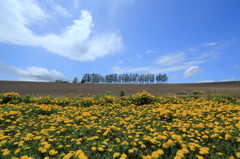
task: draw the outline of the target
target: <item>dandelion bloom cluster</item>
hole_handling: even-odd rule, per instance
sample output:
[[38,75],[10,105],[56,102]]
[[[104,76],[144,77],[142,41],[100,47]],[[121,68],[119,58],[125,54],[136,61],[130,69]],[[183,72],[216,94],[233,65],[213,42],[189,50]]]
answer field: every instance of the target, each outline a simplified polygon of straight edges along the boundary
[[47,96],[43,97],[33,97],[26,102],[27,99],[22,100],[19,94],[15,93],[8,93],[2,96],[0,108],[0,158],[7,159],[21,159],[42,158],[46,159],[55,158],[61,158],[65,159],[76,158],[84,159],[107,158],[125,159],[138,158],[148,159],[167,158],[173,159],[190,158],[240,158],[240,152],[239,148],[240,138],[240,100],[236,99],[234,103],[224,98],[215,99],[210,99],[206,96],[191,96],[182,98],[174,96],[168,97],[158,97],[144,91],[136,94],[128,98],[124,97],[119,98],[111,96],[93,97],[95,96],[82,96],[75,99],[73,97],[55,98]]

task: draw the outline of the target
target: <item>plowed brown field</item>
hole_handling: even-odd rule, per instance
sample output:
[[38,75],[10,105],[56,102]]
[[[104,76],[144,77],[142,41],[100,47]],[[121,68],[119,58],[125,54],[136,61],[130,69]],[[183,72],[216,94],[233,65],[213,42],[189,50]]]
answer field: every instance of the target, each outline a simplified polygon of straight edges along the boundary
[[194,90],[202,90],[208,92],[213,92],[217,91],[220,93],[229,93],[233,92],[236,93],[240,93],[240,81],[228,82],[199,83],[179,84],[98,84],[66,83],[62,83],[40,82],[31,82],[9,81],[0,81],[0,94],[8,92],[18,92],[21,96],[30,95],[36,95],[38,94],[42,96],[48,95],[57,97],[58,96],[63,96],[67,94],[79,95],[80,94],[88,94],[95,95],[99,94],[103,95],[106,91],[110,91],[114,95],[118,95],[120,90],[123,89],[125,90],[127,97],[140,91],[146,90],[152,94],[157,95],[176,93],[180,93],[183,90],[190,94]]

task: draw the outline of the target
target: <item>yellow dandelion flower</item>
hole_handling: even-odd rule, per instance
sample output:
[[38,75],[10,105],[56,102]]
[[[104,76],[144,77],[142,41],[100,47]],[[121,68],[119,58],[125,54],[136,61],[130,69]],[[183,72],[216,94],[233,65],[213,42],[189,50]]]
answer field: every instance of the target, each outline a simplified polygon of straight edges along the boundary
[[10,150],[6,149],[8,150],[3,151],[2,155],[5,156],[10,154]]
[[122,154],[120,157],[120,159],[126,159],[127,157],[127,155],[126,154]]
[[73,154],[71,153],[69,153],[65,155],[64,154],[63,159],[70,159]]
[[171,146],[167,143],[163,143],[163,147],[165,148],[169,148]]
[[167,143],[169,146],[175,145],[174,144],[173,140],[168,140]]
[[205,158],[199,155],[197,155],[195,156],[199,159],[203,159]]
[[153,158],[149,155],[145,156],[140,156],[144,159],[151,159]]
[[21,159],[28,159],[28,157],[29,156],[25,155],[20,158]]
[[182,150],[178,150],[176,154],[178,156],[181,158],[185,157],[184,156],[184,151]]
[[113,154],[113,158],[116,158],[120,156],[120,154],[121,153],[117,152]]
[[14,154],[18,154],[21,150],[20,148],[17,148],[14,153]]
[[102,147],[98,147],[99,152],[100,151],[104,151],[104,148]]
[[134,149],[129,149],[128,151],[129,153],[133,153],[134,151]]
[[65,147],[72,147],[70,145],[66,145]]
[[223,155],[223,153],[219,152],[217,152],[217,155]]
[[159,155],[163,155],[164,153],[165,152],[161,149],[159,149],[156,151]]
[[235,159],[235,157],[234,156],[231,156],[227,159]]
[[152,157],[154,159],[158,158],[159,156],[160,155],[156,152],[152,152],[151,158]]
[[204,147],[200,148],[200,149],[199,153],[202,154],[209,154],[209,148],[205,147]]
[[46,151],[48,150],[43,147],[38,147],[40,148],[38,150],[42,153],[48,152]]
[[50,156],[51,155],[54,155],[58,153],[58,151],[52,149],[52,150],[49,151]]
[[240,152],[236,152],[236,157],[240,158]]
[[229,140],[231,137],[231,135],[227,134],[225,134],[225,140]]

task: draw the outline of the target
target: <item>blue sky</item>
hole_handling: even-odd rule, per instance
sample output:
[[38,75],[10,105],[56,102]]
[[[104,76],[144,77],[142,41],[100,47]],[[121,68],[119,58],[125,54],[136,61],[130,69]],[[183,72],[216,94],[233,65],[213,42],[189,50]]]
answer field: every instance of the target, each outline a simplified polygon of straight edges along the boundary
[[97,73],[104,75],[115,73],[119,74],[139,73],[167,74],[169,83],[186,83],[232,81],[240,80],[240,0],[219,1],[209,0],[182,1],[178,0],[167,1],[163,0],[143,0],[139,1],[135,0],[51,0],[9,0],[0,2],[0,80],[21,81],[43,81],[68,80],[72,82],[75,76],[80,80],[85,73]]

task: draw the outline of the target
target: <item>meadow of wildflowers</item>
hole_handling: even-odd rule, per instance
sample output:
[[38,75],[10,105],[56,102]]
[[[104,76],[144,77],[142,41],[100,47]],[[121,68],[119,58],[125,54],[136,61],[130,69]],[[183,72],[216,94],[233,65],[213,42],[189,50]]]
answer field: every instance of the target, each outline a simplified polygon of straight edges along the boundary
[[77,158],[82,159],[108,159],[112,158],[121,159],[136,159],[140,158],[147,159],[222,159],[231,159],[240,158],[240,101],[239,97],[228,97],[220,95],[211,96],[207,95],[202,92],[178,97],[173,95],[163,97],[151,95],[149,92],[143,91],[128,97],[123,96],[115,97],[110,95],[98,96],[87,96],[81,95],[74,97],[68,97],[56,98],[48,96],[41,97],[41,96],[34,97],[30,96],[20,97],[19,93],[6,93],[0,95],[0,159],[49,159],[54,158],[73,159]]

